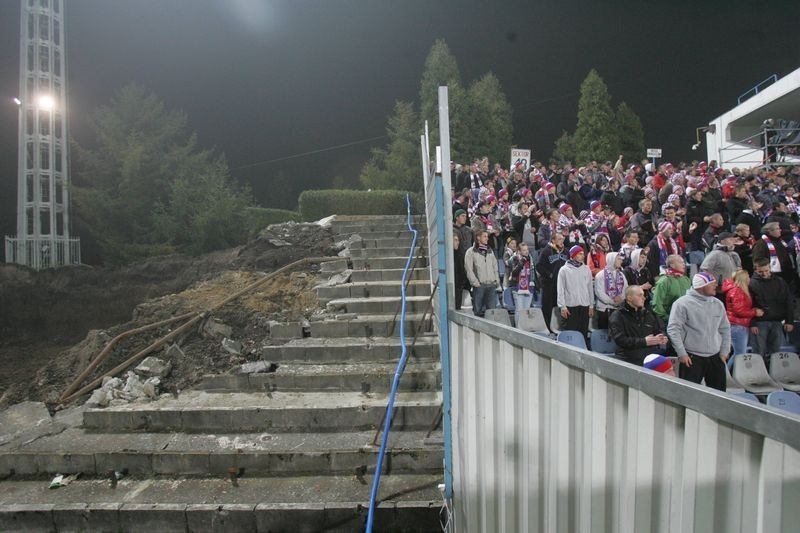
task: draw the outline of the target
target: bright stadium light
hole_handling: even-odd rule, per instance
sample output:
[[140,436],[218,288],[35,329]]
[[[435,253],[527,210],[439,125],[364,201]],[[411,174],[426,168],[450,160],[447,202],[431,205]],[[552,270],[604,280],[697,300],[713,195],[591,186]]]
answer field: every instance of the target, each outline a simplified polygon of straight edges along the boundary
[[37,102],[39,108],[45,111],[52,111],[55,107],[55,100],[49,95],[40,95]]
[[14,103],[19,106],[23,103],[22,102],[18,97],[14,97],[13,100]]

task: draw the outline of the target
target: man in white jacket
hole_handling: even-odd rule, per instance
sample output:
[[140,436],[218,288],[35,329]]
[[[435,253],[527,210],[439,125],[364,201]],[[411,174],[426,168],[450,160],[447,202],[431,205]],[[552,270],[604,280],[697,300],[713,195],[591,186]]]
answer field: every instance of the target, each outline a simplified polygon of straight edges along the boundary
[[584,262],[585,254],[584,248],[579,245],[573,245],[569,251],[570,260],[559,270],[557,281],[557,304],[560,309],[563,322],[562,329],[580,331],[587,338],[589,321],[593,315],[595,301],[594,286],[590,270]]
[[497,307],[497,294],[500,284],[497,259],[488,245],[489,235],[485,230],[477,230],[475,234],[475,245],[468,249],[465,255],[465,263],[466,275],[473,289],[473,311],[475,316],[483,317],[486,309],[493,309]]

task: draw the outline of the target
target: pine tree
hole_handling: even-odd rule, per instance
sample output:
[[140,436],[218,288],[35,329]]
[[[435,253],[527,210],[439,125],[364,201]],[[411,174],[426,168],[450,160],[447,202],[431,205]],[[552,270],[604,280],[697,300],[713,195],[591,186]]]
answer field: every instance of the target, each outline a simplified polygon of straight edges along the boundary
[[466,116],[465,124],[468,135],[462,144],[461,152],[475,156],[488,155],[491,161],[504,161],[512,144],[513,129],[512,122],[512,109],[506,98],[499,81],[493,73],[488,73],[471,84],[467,94]]
[[386,147],[373,149],[372,158],[365,164],[360,177],[361,184],[370,189],[396,189],[407,190],[412,192],[421,190],[423,186],[419,136],[420,136],[419,121],[412,104],[408,102],[396,101],[394,113],[388,120],[387,133],[389,141]]
[[616,123],[617,133],[619,141],[620,152],[624,157],[624,161],[631,162],[639,161],[645,154],[644,134],[640,118],[625,102],[621,102],[617,107],[616,116]]
[[611,99],[606,86],[602,79],[593,68],[581,85],[581,94],[579,102],[577,127],[574,136],[576,152],[576,162],[583,163],[593,160],[614,160],[618,154],[619,146],[615,124],[615,117],[611,104]]
[[576,150],[574,138],[565,129],[555,143],[553,154],[553,158],[557,160],[560,163],[564,163],[575,160],[575,154]]

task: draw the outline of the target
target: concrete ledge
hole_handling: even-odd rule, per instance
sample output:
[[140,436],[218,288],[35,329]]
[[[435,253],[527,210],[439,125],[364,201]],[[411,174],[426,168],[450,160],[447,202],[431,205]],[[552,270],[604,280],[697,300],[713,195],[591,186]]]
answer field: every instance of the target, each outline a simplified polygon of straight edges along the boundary
[[[370,362],[383,363],[397,361],[401,352],[399,337],[370,339],[358,338],[315,338],[311,337],[276,346],[266,346],[261,349],[262,359],[272,362],[335,363],[349,363]],[[438,339],[433,336],[425,336],[417,339],[417,344],[409,351],[411,360],[427,361],[439,359]]]
[[186,511],[187,505],[166,503],[148,504],[124,503],[119,510],[119,516],[120,528],[126,532],[152,533],[156,532],[173,533],[185,533],[187,528]]
[[[373,268],[369,270],[362,269],[353,271],[350,278],[351,282],[360,282],[393,281],[402,280],[404,268]],[[429,280],[430,278],[428,266],[423,268],[418,268],[413,271],[409,272],[409,279],[416,280]]]
[[0,531],[7,532],[28,532],[32,531],[55,532],[56,528],[53,516],[53,511],[54,505],[45,503],[37,504],[27,504],[19,503],[17,504],[8,504],[0,506]]

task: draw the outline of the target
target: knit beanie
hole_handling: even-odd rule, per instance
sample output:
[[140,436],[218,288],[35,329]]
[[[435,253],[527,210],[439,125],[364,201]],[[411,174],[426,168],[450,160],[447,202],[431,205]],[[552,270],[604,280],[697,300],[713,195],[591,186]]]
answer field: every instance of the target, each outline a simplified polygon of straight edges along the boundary
[[708,285],[717,281],[716,277],[712,274],[705,271],[701,271],[694,275],[692,281],[692,286],[694,289],[698,289]]
[[563,214],[565,214],[567,210],[571,208],[571,207],[569,204],[565,203],[559,207],[559,211]]
[[673,228],[673,224],[667,221],[662,221],[658,226],[658,232],[661,233],[665,231],[670,228]]
[[466,213],[463,209],[459,209],[455,211],[453,215],[453,218],[454,222],[460,215],[465,215]]
[[584,248],[579,245],[575,245],[570,248],[569,253],[570,259],[574,259],[579,253],[584,252]]
[[589,209],[590,211],[594,211],[594,209],[601,206],[601,202],[597,200],[593,200],[589,205]]
[[657,372],[664,373],[672,369],[673,366],[670,360],[662,355],[658,354],[650,354],[644,359],[643,366],[649,370],[653,370]]

